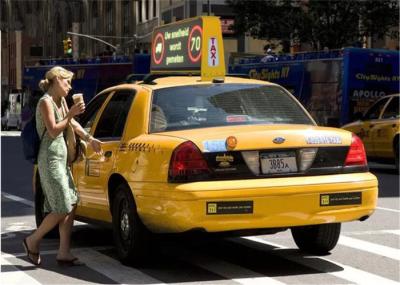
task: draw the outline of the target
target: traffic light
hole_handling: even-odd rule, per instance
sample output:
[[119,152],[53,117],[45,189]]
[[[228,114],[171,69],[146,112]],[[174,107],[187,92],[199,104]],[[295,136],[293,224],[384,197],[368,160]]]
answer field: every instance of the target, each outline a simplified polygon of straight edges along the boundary
[[63,47],[64,55],[66,55],[68,50],[68,45],[67,40],[63,40]]
[[67,39],[63,40],[63,45],[64,55],[70,57],[72,56],[72,40],[68,37]]
[[72,56],[72,41],[69,37],[67,40],[67,54],[68,56]]

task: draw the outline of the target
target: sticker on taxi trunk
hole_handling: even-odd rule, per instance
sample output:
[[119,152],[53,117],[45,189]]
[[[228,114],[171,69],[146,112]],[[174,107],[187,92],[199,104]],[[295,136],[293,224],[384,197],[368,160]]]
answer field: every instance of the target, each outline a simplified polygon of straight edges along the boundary
[[327,206],[346,205],[360,205],[362,202],[362,193],[360,192],[351,192],[349,193],[340,193],[324,194],[320,194],[320,206]]
[[253,212],[253,201],[217,201],[215,202],[207,202],[206,207],[206,211],[207,215],[233,214],[252,214]]
[[342,140],[340,136],[332,135],[326,136],[322,136],[322,135],[320,136],[312,136],[306,137],[306,143],[309,144],[342,144]]
[[217,139],[215,140],[207,140],[203,142],[204,152],[222,152],[227,151],[226,144],[226,140],[224,139]]

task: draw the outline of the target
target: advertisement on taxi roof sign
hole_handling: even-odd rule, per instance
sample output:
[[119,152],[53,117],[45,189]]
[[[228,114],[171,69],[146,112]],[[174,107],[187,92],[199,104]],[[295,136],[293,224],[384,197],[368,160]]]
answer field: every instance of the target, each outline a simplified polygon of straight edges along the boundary
[[201,74],[202,80],[208,80],[217,77],[225,77],[225,64],[223,52],[223,45],[220,21],[218,17],[208,16],[204,16],[191,19],[180,21],[155,28],[153,32],[151,60],[151,73],[180,73]]
[[172,24],[160,27],[154,30],[152,45],[151,70],[154,71],[189,70],[199,70],[201,62],[202,21],[203,19],[199,18],[192,21],[185,21],[181,23]]

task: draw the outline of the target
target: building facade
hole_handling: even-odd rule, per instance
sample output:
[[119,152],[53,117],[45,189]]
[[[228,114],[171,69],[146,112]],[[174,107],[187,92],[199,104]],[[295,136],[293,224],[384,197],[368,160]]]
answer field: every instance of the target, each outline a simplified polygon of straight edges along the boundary
[[[160,0],[33,0],[1,0],[1,79],[2,101],[6,99],[7,94],[15,89],[22,89],[22,71],[24,66],[34,65],[43,58],[54,59],[65,57],[63,43],[68,37],[72,40],[73,58],[80,58],[112,55],[113,51],[127,55],[131,54],[136,50],[142,50],[147,47],[147,42],[151,41],[151,34],[153,27],[159,25],[159,18]],[[80,35],[68,34],[70,32]]]
[[224,43],[225,59],[226,64],[228,64],[229,55],[236,52],[255,53],[260,54],[265,53],[263,49],[267,42],[263,40],[256,39],[246,35],[241,34],[237,34],[229,27],[234,24],[235,16],[232,9],[227,5],[225,0],[204,0],[200,1],[192,0],[168,0],[160,2],[160,17],[161,23],[165,24],[191,17],[208,15],[217,16],[221,19],[221,25]]
[[[65,57],[63,42],[69,37],[72,41],[73,58],[81,58],[101,56],[111,56],[114,52],[130,56],[134,52],[140,52],[149,53],[151,46],[151,35],[154,27],[187,18],[204,15],[212,15],[220,17],[223,34],[226,64],[231,53],[240,52],[260,54],[264,52],[264,46],[270,42],[243,35],[236,34],[229,28],[236,20],[232,10],[224,0],[28,0],[1,0],[1,100],[5,100],[9,92],[14,89],[22,89],[22,67],[38,64],[41,58],[54,59]],[[383,41],[369,41],[366,47],[393,48],[399,42],[387,39]],[[271,43],[277,47],[274,52],[279,52],[279,43]],[[300,48],[307,51],[307,46]]]
[[[263,52],[264,41],[254,39],[241,35],[237,35],[228,27],[234,23],[234,16],[230,8],[226,4],[224,0],[99,0],[1,0],[1,70],[2,100],[6,99],[7,94],[15,89],[22,89],[22,73],[23,67],[37,64],[42,59],[57,59],[65,57],[63,43],[69,37],[72,41],[73,58],[80,58],[110,55],[115,51],[127,55],[137,52],[149,53],[151,45],[151,35],[154,27],[187,18],[203,15],[215,15],[221,18],[226,58],[233,52],[248,52],[259,53]],[[81,35],[68,34],[68,32],[76,33]]]

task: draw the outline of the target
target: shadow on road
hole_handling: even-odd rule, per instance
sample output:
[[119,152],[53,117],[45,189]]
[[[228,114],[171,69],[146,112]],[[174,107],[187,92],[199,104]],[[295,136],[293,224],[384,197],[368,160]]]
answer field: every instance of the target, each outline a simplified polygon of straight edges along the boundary
[[[142,267],[134,267],[149,276],[165,283],[198,282],[209,282],[245,278],[257,278],[261,276],[270,277],[280,277],[342,271],[343,268],[317,256],[309,256],[296,249],[282,249],[272,246],[238,238],[228,239],[220,238],[200,239],[194,236],[183,239],[178,237],[175,239],[171,236],[164,239],[158,238],[154,246],[150,257],[151,262]],[[53,254],[47,254],[42,257],[42,264],[39,268],[79,280],[101,284],[117,284],[110,276],[106,276],[90,266],[63,268],[56,264],[54,251],[58,248],[58,240],[44,240],[44,244],[48,243],[52,245],[42,246],[42,250],[52,250]],[[98,246],[110,246],[110,249],[98,251],[116,260],[115,250],[111,248],[112,244],[112,232],[107,229],[83,225],[74,227],[72,239],[74,249],[87,248]],[[30,266],[21,266],[17,261],[12,265],[2,265],[2,272],[8,272],[16,270],[27,271],[33,271],[37,268]],[[207,269],[221,262],[225,265],[223,271],[230,272],[229,279]],[[138,283],[133,270],[132,277],[125,276],[127,284],[151,284],[145,281]],[[14,232],[17,237],[13,242],[22,240],[22,233]],[[13,252],[11,248],[7,246],[5,252]],[[25,255],[18,259],[27,260]]]

